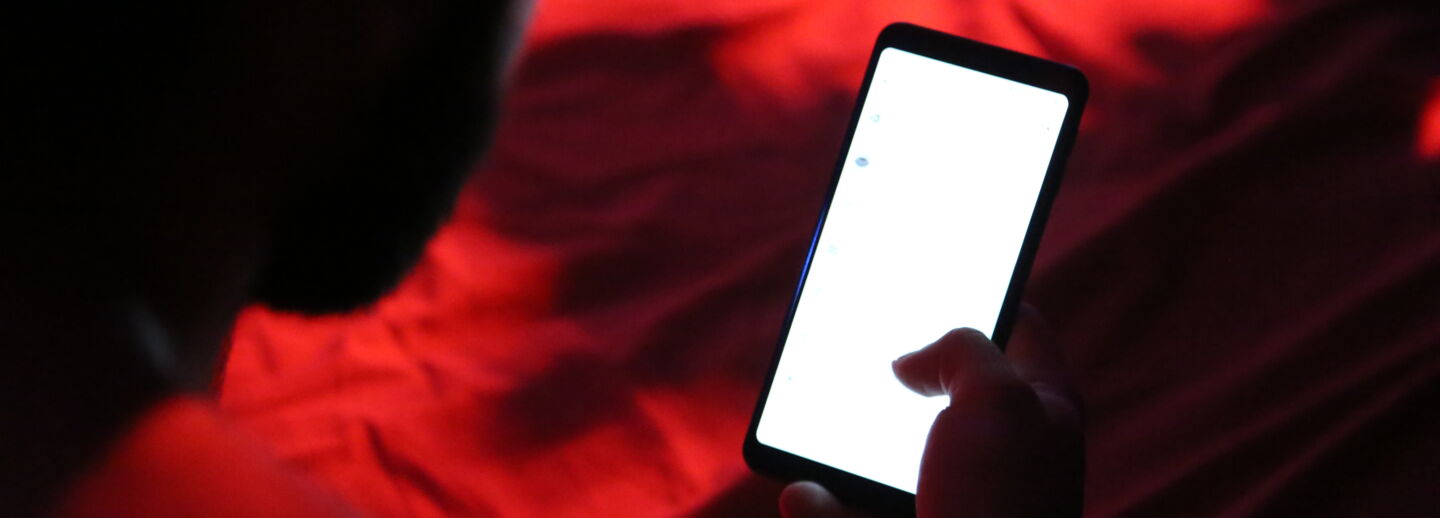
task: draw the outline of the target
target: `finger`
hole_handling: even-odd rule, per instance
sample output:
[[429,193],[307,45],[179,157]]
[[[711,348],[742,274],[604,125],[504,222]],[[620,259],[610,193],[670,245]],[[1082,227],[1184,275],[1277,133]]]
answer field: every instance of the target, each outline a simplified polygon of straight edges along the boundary
[[806,481],[789,484],[782,492],[780,498],[780,508],[782,516],[786,518],[869,518],[866,514],[845,505],[841,502],[822,486],[817,483]]
[[1032,386],[1052,418],[1064,423],[1079,425],[1083,418],[1082,412],[1083,406],[1077,388],[1050,328],[1038,311],[1028,305],[1022,305],[1005,353],[1017,375]]
[[951,331],[939,340],[920,350],[902,357],[892,363],[897,378],[908,388],[927,397],[948,394],[955,398],[969,392],[989,387],[1014,388],[1020,381],[996,346],[978,330],[965,328]]

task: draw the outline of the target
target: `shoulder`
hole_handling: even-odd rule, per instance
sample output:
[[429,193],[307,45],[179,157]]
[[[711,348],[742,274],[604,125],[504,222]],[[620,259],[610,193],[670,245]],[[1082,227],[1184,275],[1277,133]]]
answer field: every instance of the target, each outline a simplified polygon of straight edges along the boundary
[[264,445],[232,426],[204,398],[180,396],[168,399],[147,410],[124,434],[111,444],[106,454],[71,486],[59,506],[57,516],[65,518],[190,517],[353,517],[359,515],[272,456]]

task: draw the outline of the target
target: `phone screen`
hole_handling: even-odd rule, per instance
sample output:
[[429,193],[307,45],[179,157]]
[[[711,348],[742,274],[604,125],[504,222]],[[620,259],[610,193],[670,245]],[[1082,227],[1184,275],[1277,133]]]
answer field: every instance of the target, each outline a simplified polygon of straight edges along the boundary
[[948,398],[925,398],[905,389],[892,374],[891,360],[936,340],[955,327],[972,327],[992,336],[1070,102],[1065,95],[894,48],[881,50],[828,208],[815,243],[756,433],[758,442],[913,494],[916,490],[921,456],[930,426]]

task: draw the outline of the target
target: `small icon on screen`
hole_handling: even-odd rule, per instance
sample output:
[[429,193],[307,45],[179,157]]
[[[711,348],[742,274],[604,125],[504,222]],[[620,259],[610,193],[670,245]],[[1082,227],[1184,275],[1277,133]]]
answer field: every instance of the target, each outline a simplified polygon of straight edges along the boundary
[[868,166],[869,160],[865,157],[859,157],[855,159],[855,164],[859,167],[863,167]]

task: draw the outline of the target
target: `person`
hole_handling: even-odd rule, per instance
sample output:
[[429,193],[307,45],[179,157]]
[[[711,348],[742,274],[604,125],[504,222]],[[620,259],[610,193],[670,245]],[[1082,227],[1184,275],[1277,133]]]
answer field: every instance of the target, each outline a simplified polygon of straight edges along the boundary
[[[19,516],[350,516],[357,512],[289,469],[215,411],[205,392],[239,309],[256,301],[283,310],[319,314],[362,308],[396,285],[447,213],[472,162],[480,157],[492,127],[503,76],[530,7],[519,2],[442,0],[345,4],[238,0],[213,2],[11,3],[0,16],[6,79],[0,89],[7,142],[0,150],[4,253],[0,255],[0,340],[8,345],[2,373],[6,417],[0,427],[0,506]],[[900,380],[922,394],[951,396],[952,404],[936,421],[926,449],[917,503],[920,516],[1059,516],[1079,514],[1083,473],[1081,408],[1038,315],[1028,310],[1020,320],[1007,356],[974,330],[959,330],[894,363]],[[800,482],[785,489],[781,511],[791,517],[860,516],[816,484]]]

